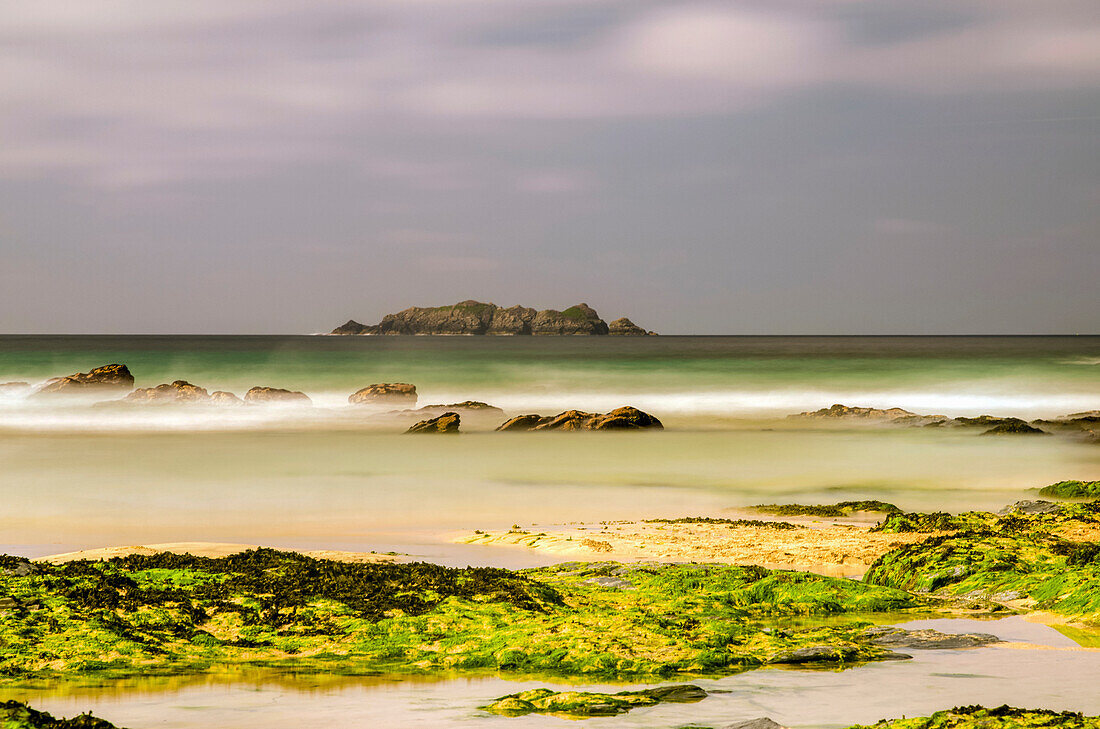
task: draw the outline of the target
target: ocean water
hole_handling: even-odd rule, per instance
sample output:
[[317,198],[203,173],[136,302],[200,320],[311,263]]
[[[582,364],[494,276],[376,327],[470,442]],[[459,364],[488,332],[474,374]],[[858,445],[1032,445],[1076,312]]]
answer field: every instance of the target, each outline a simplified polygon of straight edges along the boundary
[[[1100,448],[1067,437],[981,438],[973,430],[878,427],[788,420],[786,415],[835,404],[904,408],[920,413],[1049,417],[1100,407],[1100,337],[651,337],[645,338],[0,336],[0,381],[35,382],[113,362],[127,363],[141,387],[183,379],[204,387],[243,393],[254,384],[305,391],[313,407],[119,407],[76,400],[0,395],[0,490],[6,507],[0,514],[4,550],[34,556],[113,544],[180,541],[256,542],[291,548],[393,549],[448,563],[537,563],[529,552],[445,546],[455,531],[534,523],[707,514],[761,502],[881,498],[910,509],[998,508],[1062,478],[1100,479]],[[663,419],[665,432],[493,434],[501,416],[467,419],[459,437],[425,439],[402,434],[417,417],[347,405],[347,395],[368,384],[395,381],[416,383],[421,405],[480,399],[514,414],[635,405]]]

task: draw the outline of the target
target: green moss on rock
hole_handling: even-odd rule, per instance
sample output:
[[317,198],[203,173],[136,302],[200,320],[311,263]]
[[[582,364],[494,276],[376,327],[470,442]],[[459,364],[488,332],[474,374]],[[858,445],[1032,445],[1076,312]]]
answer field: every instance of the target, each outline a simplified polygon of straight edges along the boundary
[[988,708],[977,706],[967,706],[936,712],[932,716],[903,719],[882,720],[874,725],[856,725],[848,729],[1038,729],[1042,728],[1059,729],[1100,729],[1100,717],[1087,717],[1075,712],[1057,712],[1039,709],[1019,709],[1007,706]]
[[1055,483],[1041,489],[1039,494],[1043,496],[1062,498],[1091,498],[1100,497],[1100,481],[1090,481],[1068,480]]
[[864,500],[860,501],[845,501],[830,505],[776,504],[765,504],[757,505],[750,507],[758,512],[780,516],[806,516],[829,517],[842,517],[849,516],[856,512],[876,512],[888,514],[902,512],[899,508],[892,504],[876,500]]
[[703,689],[693,685],[680,685],[633,691],[625,691],[612,694],[570,691],[558,692],[544,688],[530,690],[502,697],[481,709],[506,716],[523,716],[531,713],[554,714],[571,717],[615,716],[640,706],[650,706],[664,702],[689,703],[702,700],[708,695]]
[[0,703],[0,726],[4,729],[116,729],[115,725],[85,713],[69,719],[57,719],[48,713],[36,710],[21,702],[11,700]]

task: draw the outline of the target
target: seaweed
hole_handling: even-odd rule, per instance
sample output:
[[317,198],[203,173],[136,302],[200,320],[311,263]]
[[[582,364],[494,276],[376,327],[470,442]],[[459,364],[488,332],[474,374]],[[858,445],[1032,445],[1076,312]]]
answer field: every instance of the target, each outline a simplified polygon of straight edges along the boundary
[[117,729],[113,724],[88,714],[84,714],[68,719],[57,719],[48,713],[36,710],[21,702],[13,700],[0,702],[0,725],[7,729]]
[[750,508],[763,513],[782,516],[804,516],[837,517],[849,516],[855,512],[877,512],[889,514],[902,512],[896,505],[876,500],[862,500],[860,501],[845,501],[830,505],[774,504],[764,504],[756,505]]
[[727,525],[731,527],[748,527],[777,529],[781,530],[798,528],[798,526],[787,522],[706,517],[682,517],[673,519],[665,518],[645,519],[643,523],[682,524],[696,524]]
[[1037,729],[1041,728],[1062,729],[1097,729],[1100,725],[1100,717],[1086,717],[1080,713],[1067,711],[1059,712],[1042,709],[1020,709],[1005,705],[995,708],[987,708],[980,706],[967,706],[936,712],[932,716],[903,719],[883,720],[872,726],[856,725],[849,729],[953,729]]

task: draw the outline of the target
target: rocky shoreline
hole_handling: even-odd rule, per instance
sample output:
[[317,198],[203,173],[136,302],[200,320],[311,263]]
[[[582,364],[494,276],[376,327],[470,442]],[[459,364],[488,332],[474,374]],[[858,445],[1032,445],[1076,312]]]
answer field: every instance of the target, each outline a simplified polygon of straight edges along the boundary
[[625,317],[614,320],[609,324],[601,318],[595,310],[583,302],[560,311],[551,309],[539,310],[518,305],[506,308],[490,303],[467,300],[450,306],[432,307],[411,307],[396,313],[388,314],[376,325],[367,325],[351,320],[331,331],[330,335],[479,335],[502,336],[646,336],[656,334],[638,326]]

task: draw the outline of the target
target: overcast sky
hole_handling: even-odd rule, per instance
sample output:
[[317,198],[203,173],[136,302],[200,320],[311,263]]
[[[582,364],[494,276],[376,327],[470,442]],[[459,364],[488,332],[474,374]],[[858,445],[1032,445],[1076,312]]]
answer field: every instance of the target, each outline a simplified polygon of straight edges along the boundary
[[305,333],[329,329],[351,317],[372,324],[388,311],[468,299],[559,309],[584,300],[609,320],[622,315],[666,333],[1099,333],[1100,317],[1100,5],[1094,0],[780,0],[705,2],[610,0],[36,0],[0,6],[0,332],[93,333]]

